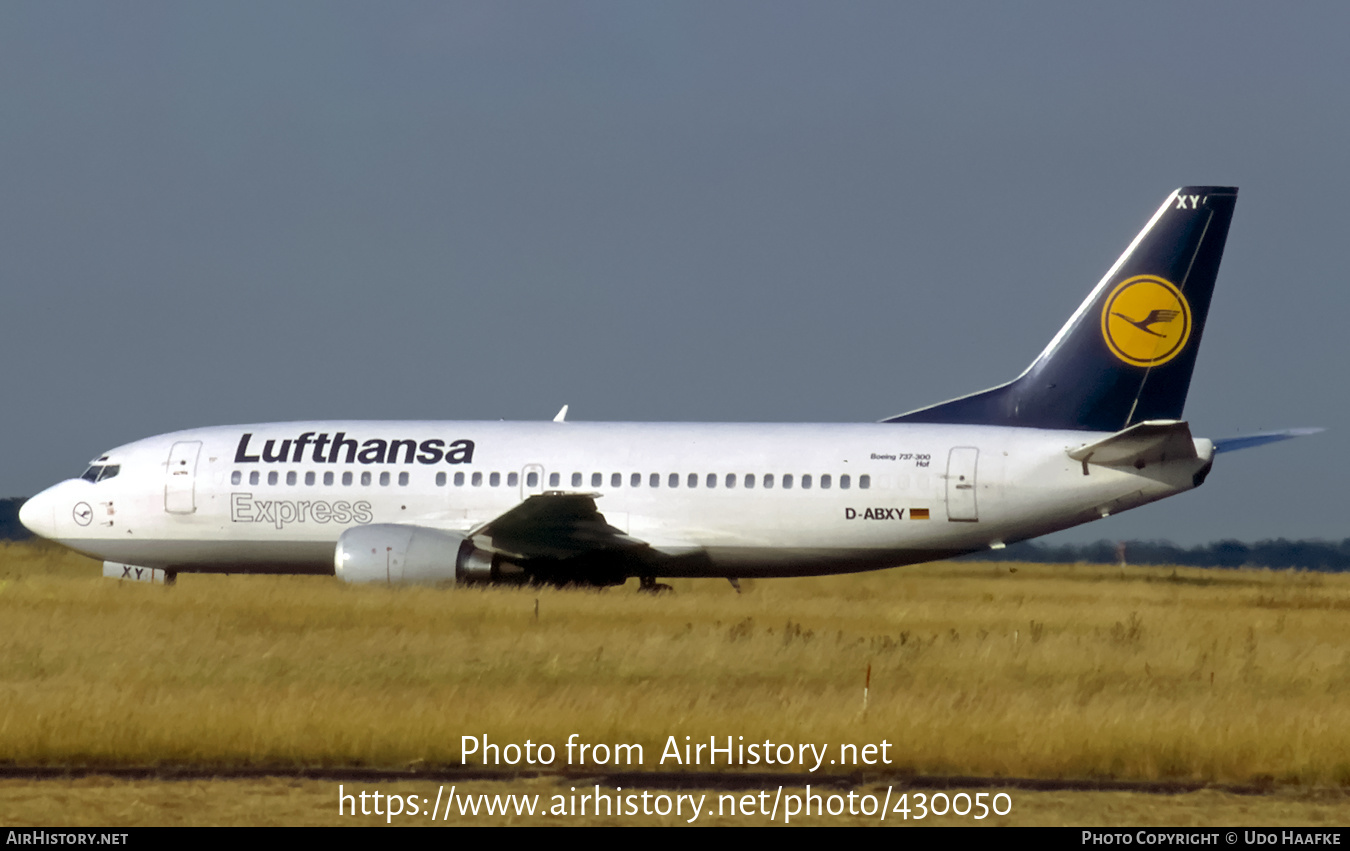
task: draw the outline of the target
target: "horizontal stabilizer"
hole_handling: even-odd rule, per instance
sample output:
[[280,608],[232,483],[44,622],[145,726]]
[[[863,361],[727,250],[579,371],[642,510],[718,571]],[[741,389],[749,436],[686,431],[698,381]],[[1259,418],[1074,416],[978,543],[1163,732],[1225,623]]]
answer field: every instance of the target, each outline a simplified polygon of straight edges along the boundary
[[1068,450],[1068,455],[1075,460],[1098,465],[1141,468],[1149,464],[1175,460],[1194,459],[1198,457],[1188,423],[1175,420],[1152,420],[1137,424],[1090,444]]
[[1224,438],[1213,441],[1215,453],[1235,451],[1302,436],[1309,435],[1324,431],[1324,428],[1297,428],[1278,431],[1261,433],[1237,437]]

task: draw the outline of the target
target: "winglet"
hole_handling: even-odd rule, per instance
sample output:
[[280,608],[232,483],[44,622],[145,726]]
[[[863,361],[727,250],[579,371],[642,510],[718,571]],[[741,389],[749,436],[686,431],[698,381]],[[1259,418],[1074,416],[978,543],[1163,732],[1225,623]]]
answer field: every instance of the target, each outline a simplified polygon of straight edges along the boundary
[[565,403],[553,419],[554,422],[564,422],[569,408],[570,407]]

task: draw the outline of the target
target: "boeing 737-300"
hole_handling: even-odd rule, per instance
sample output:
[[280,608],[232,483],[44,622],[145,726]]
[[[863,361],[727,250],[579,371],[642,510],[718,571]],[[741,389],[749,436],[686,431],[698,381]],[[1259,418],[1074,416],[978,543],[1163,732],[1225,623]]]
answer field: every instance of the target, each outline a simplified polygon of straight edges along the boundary
[[1296,435],[1296,430],[1218,442],[1193,437],[1182,413],[1236,199],[1235,188],[1199,186],[1174,190],[1030,367],[1010,383],[872,424],[686,424],[544,422],[317,421],[199,428],[140,440],[101,454],[83,475],[46,489],[22,506],[21,521],[35,533],[105,562],[105,575],[172,580],[180,572],[334,574],[347,582],[534,582],[608,585],[636,577],[649,589],[658,577],[775,577],[851,572],[905,565],[986,550],[1074,526],[1196,488],[1209,474],[1216,452]]

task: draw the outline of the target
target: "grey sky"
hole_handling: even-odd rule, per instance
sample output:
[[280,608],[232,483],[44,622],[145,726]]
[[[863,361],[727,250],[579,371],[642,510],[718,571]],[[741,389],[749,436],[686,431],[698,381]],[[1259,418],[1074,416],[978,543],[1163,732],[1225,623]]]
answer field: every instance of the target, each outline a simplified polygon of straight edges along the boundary
[[1037,354],[1168,192],[1180,184],[1229,183],[1242,189],[1186,413],[1197,434],[1215,437],[1294,425],[1328,426],[1327,434],[1223,457],[1204,489],[1060,536],[1167,538],[1186,544],[1225,537],[1346,537],[1339,487],[1347,478],[1346,244],[1350,138],[1350,8],[1343,4],[1079,3],[44,3],[0,3],[0,349],[13,382],[0,418],[6,447],[0,492],[25,495],[80,471],[85,460],[118,443],[187,426],[311,418],[547,419],[565,402],[581,420],[869,421],[1009,380]]

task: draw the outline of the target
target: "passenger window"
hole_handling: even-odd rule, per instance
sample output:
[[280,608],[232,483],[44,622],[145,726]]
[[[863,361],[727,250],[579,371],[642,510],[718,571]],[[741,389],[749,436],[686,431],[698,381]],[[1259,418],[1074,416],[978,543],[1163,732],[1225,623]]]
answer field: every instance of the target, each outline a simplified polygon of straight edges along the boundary
[[745,474],[744,479],[744,487],[748,489],[753,489],[755,486],[755,474]]
[[812,486],[812,477],[810,474],[806,474],[801,477],[801,487],[804,489],[810,489]]
[[456,472],[454,476],[453,482],[456,487],[462,487],[465,482],[465,474],[462,472]]
[[791,489],[793,486],[793,474],[784,474],[782,477],[782,489]]
[[409,483],[409,473],[405,472],[400,472],[399,476],[398,481],[399,486],[407,486]]
[[698,474],[694,473],[689,473],[687,479],[687,486],[690,488],[696,488],[698,483]]
[[344,472],[342,476],[342,486],[351,486],[353,482],[353,474],[350,472]]
[[575,488],[583,486],[583,475],[579,472],[573,472],[571,479],[571,486]]
[[560,474],[556,472],[549,474],[549,485],[552,489],[560,486]]
[[241,484],[242,480],[242,472],[237,470],[232,472],[231,477],[231,485],[237,485]]
[[507,484],[510,487],[517,487],[519,484],[519,475],[515,472],[508,473]]
[[671,488],[678,488],[679,484],[679,474],[675,473],[671,473],[668,477],[668,486]]
[[622,483],[622,475],[619,473],[613,473],[611,476],[611,487],[616,488],[621,487]]
[[363,486],[371,486],[372,476],[370,472],[366,471],[361,473],[360,484]]
[[603,474],[597,472],[592,474],[591,479],[591,487],[601,487],[603,482]]
[[823,489],[827,489],[831,488],[832,478],[830,474],[822,474],[820,478],[820,487]]
[[736,474],[726,474],[725,481],[725,486],[728,488],[735,488],[736,484]]
[[249,477],[249,481],[250,485],[258,485],[260,482],[260,473],[257,471],[252,471]]
[[774,474],[765,474],[763,477],[763,487],[766,489],[770,489],[774,488],[775,478]]
[[869,489],[871,481],[870,479],[870,475],[861,475],[859,478],[859,485],[860,489]]
[[481,472],[473,472],[471,479],[471,485],[475,487],[481,486],[483,482],[483,476]]
[[330,471],[324,473],[323,482],[324,486],[332,486],[334,482],[334,473]]
[[286,484],[289,486],[294,486],[297,482],[297,473],[294,471],[289,471],[286,476]]
[[533,471],[527,474],[526,486],[530,488],[536,488],[539,484],[539,474]]
[[278,484],[279,474],[275,471],[271,471],[268,475],[268,485],[274,485]]
[[305,473],[305,486],[311,486],[315,485],[316,481],[316,474],[311,471]]
[[381,487],[390,485],[390,474],[387,472],[382,472],[379,478],[379,483]]
[[715,488],[717,485],[717,474],[713,473],[709,473],[706,477],[706,486],[709,488]]
[[436,476],[435,481],[437,487],[445,487],[447,480],[447,474],[444,472],[438,472]]
[[660,473],[651,473],[649,477],[649,486],[652,488],[658,488],[660,480]]
[[492,487],[496,487],[500,486],[501,480],[500,472],[492,472],[489,477],[489,485]]
[[641,480],[642,478],[640,473],[633,473],[630,477],[630,486],[635,488],[641,486]]
[[850,475],[846,474],[842,474],[840,477],[840,489],[849,489],[851,482]]

